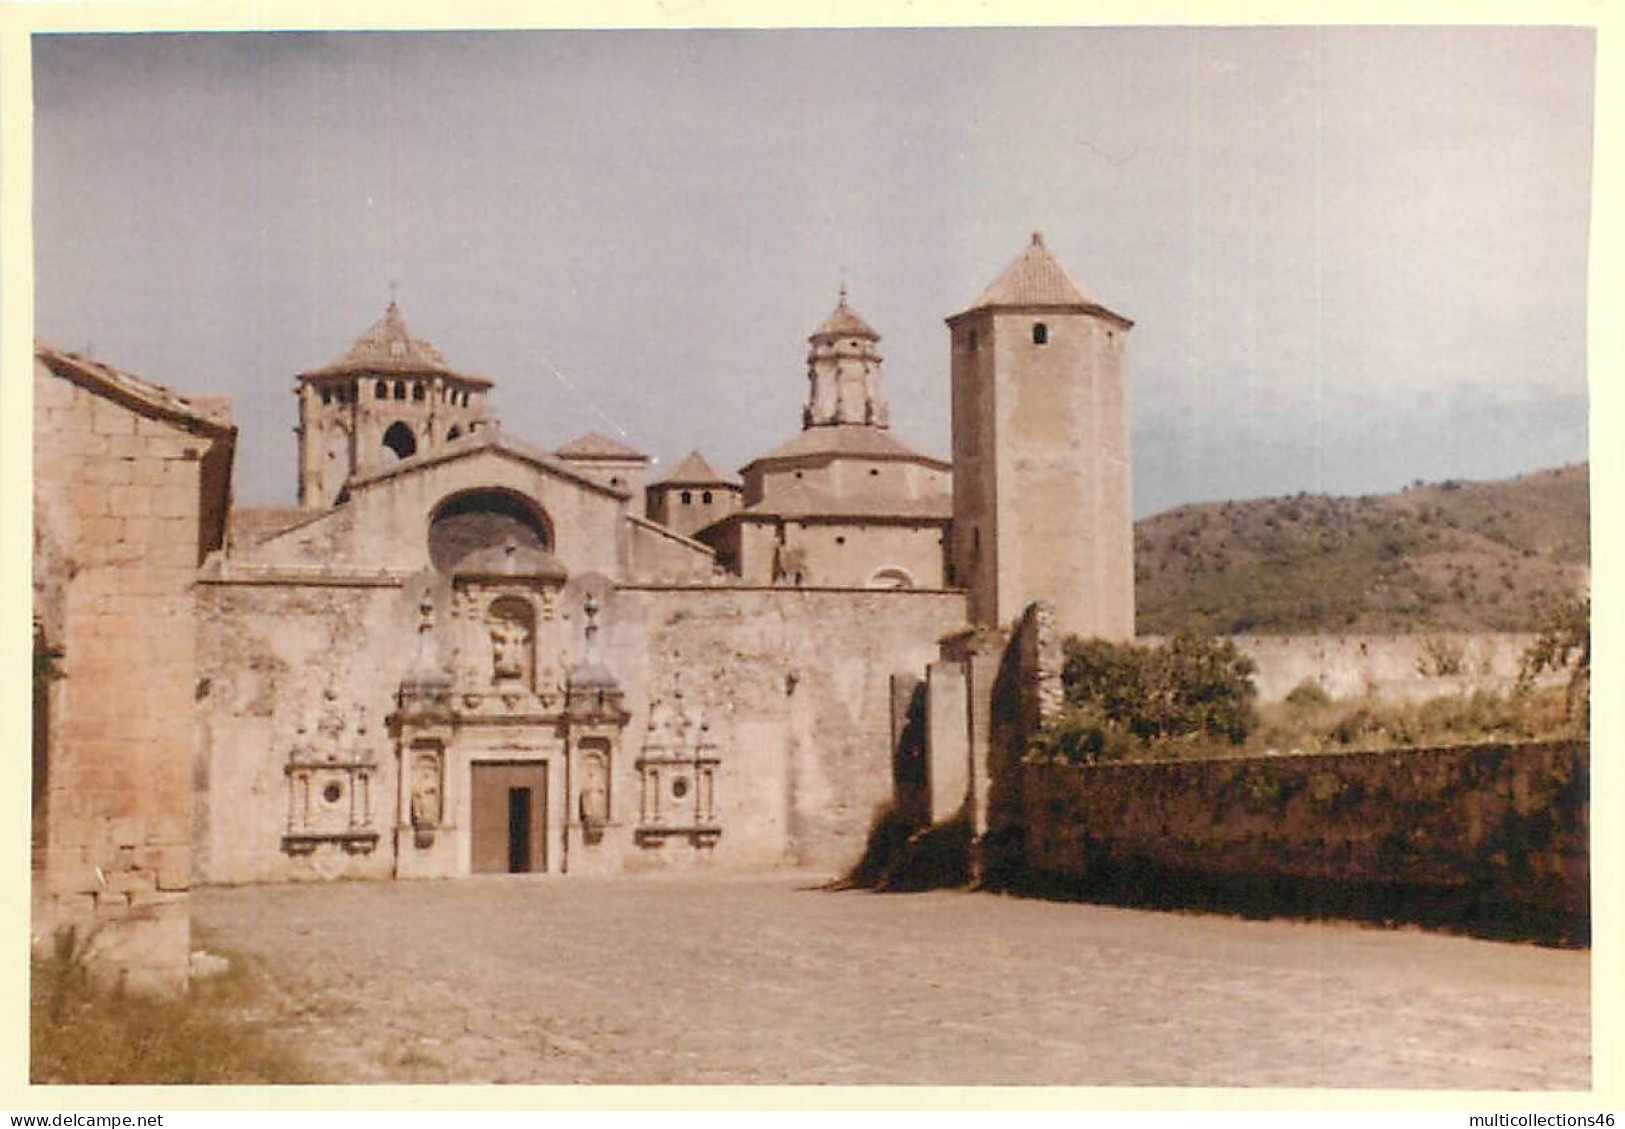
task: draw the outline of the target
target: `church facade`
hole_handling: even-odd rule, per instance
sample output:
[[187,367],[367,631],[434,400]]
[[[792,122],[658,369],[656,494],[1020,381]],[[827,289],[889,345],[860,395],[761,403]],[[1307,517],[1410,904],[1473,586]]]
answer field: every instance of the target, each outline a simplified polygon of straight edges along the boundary
[[493,381],[458,370],[410,329],[394,303],[339,361],[298,375],[299,506],[233,511],[223,542],[196,574],[198,731],[192,817],[195,880],[205,883],[439,877],[486,873],[602,874],[649,868],[849,867],[895,792],[897,716],[892,676],[941,662],[942,641],[975,626],[1001,628],[1039,596],[1066,608],[1061,628],[1126,638],[1132,630],[1131,566],[1122,349],[1129,323],[1087,298],[1037,239],[972,308],[951,319],[954,462],[915,450],[891,433],[878,336],[845,298],[810,337],[802,430],[730,477],[697,451],[651,483],[648,456],[618,440],[592,434],[543,450],[507,432],[492,410]]

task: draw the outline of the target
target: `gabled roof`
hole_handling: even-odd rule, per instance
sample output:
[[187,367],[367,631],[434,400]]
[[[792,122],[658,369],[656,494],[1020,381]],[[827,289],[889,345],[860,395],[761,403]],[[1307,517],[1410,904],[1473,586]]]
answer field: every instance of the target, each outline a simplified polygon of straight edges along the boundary
[[348,496],[358,488],[367,488],[379,482],[444,462],[471,457],[487,452],[499,453],[546,470],[593,492],[620,499],[628,498],[627,492],[597,482],[555,455],[546,453],[508,435],[499,426],[487,425],[472,433],[397,462],[358,473],[350,478],[341,493]]
[[862,424],[811,427],[747,465],[747,470],[765,462],[796,459],[825,459],[842,456],[918,462],[943,470],[951,470],[951,464],[944,460],[919,452],[891,434],[888,429]]
[[596,432],[589,432],[566,444],[555,452],[558,457],[571,460],[649,461],[649,456],[625,444]]
[[61,351],[36,341],[34,357],[56,375],[99,393],[140,413],[165,420],[185,430],[217,437],[235,436],[236,430],[230,418],[229,400],[223,397],[186,397],[165,386],[75,353]]
[[299,374],[301,378],[367,373],[437,375],[484,387],[490,386],[490,380],[452,370],[438,350],[426,340],[413,336],[393,299],[387,307],[383,317],[362,334],[339,360],[325,367]]
[[719,471],[696,450],[691,452],[671,469],[667,474],[656,480],[656,485],[721,485],[738,487],[737,481]]
[[865,337],[876,341],[880,340],[880,335],[874,330],[848,305],[846,289],[844,283],[840,289],[837,307],[812,334],[812,338],[827,337]]

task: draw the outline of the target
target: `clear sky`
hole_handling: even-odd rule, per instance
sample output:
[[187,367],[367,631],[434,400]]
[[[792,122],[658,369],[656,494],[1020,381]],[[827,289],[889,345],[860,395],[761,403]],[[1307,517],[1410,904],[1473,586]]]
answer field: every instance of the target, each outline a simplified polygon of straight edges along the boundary
[[1585,331],[1594,40],[1589,30],[1416,28],[405,33],[58,36],[35,39],[37,335],[187,392],[230,395],[241,430],[236,493],[243,504],[291,504],[295,494],[294,373],[331,362],[384,311],[394,281],[406,320],[456,367],[495,379],[494,406],[508,430],[549,449],[591,428],[624,438],[669,466],[693,447],[733,469],[796,432],[805,395],[805,337],[832,308],[843,275],[854,305],[884,337],[885,389],[897,434],[940,456],[949,452],[947,315],[966,307],[1040,228],[1053,252],[1102,303],[1135,320],[1130,349],[1137,515],[1189,501],[1310,491],[1385,492],[1415,479],[1500,477],[1587,457]]

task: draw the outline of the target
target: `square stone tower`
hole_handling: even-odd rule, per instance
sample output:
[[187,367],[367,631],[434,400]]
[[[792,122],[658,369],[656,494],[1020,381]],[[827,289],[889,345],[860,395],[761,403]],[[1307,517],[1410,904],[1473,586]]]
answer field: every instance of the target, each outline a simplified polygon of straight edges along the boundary
[[1133,552],[1128,401],[1123,355],[1132,322],[1098,303],[1073,281],[1035,233],[1029,247],[968,309],[947,319],[951,335],[953,462],[953,582],[970,590],[970,618],[978,625],[1007,625],[1030,601],[1044,599],[1054,607],[1056,627],[1064,633],[1126,641],[1134,634]]

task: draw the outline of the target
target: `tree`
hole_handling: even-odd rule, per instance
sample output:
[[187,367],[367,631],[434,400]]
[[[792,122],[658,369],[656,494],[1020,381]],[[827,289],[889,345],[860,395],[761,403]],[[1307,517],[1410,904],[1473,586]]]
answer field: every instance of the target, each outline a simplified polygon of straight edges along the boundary
[[1584,718],[1589,716],[1590,661],[1591,653],[1590,618],[1590,600],[1590,596],[1554,602],[1545,610],[1540,634],[1523,655],[1519,679],[1520,688],[1527,690],[1542,673],[1566,669],[1570,671],[1566,695],[1567,711],[1571,717],[1577,712]]
[[1241,744],[1256,723],[1254,663],[1228,640],[1218,640],[1192,632],[1181,632],[1158,647],[1069,638],[1062,677],[1068,708],[1064,734],[1057,732],[1056,750],[1077,759],[1090,760],[1123,750],[1127,736],[1148,743],[1173,738],[1203,736]]

